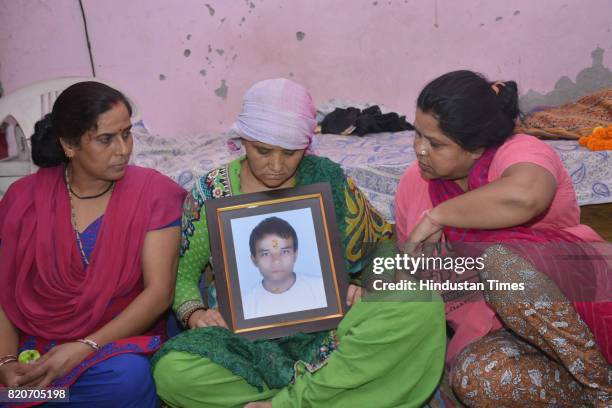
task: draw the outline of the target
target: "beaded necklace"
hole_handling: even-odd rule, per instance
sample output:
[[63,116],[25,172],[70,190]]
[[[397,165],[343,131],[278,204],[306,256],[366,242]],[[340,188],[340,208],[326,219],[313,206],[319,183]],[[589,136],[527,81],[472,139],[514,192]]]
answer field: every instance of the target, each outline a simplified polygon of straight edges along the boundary
[[[68,174],[68,168],[66,165],[64,175],[65,182],[68,188],[71,212],[71,221],[73,229],[75,232],[77,242],[81,257],[86,267],[89,266],[89,260],[83,248],[82,240],[81,239],[81,235],[78,230],[76,219],[76,213],[74,207],[72,195],[76,195],[71,188],[69,179]],[[103,192],[100,196],[104,194],[109,191],[112,193],[114,187],[114,183],[112,183],[109,188]]]

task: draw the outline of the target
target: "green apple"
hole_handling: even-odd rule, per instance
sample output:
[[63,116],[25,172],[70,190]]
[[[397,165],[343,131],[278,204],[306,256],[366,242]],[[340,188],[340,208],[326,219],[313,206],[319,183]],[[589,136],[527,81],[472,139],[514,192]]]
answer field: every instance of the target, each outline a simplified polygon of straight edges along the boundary
[[26,364],[34,361],[40,358],[41,357],[40,353],[36,350],[25,350],[20,353],[18,357],[18,361],[22,363],[26,363]]

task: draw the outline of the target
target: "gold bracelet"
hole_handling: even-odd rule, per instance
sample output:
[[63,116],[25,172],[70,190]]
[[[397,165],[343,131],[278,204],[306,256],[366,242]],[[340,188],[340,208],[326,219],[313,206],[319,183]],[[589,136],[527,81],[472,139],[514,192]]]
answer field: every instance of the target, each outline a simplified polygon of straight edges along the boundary
[[13,355],[7,355],[1,358],[0,359],[0,367],[6,364],[13,362],[17,362],[18,360],[17,356]]
[[95,351],[99,351],[100,347],[96,342],[92,340],[87,338],[82,338],[84,339],[77,339],[76,342],[79,342],[87,345],[94,349]]

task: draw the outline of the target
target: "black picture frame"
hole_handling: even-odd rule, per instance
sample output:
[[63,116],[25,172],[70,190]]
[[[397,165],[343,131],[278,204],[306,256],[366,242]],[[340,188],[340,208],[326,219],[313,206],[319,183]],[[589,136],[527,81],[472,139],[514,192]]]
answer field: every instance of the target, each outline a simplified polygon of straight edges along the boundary
[[[331,189],[328,182],[235,196],[205,201],[206,213],[209,231],[213,267],[219,310],[232,332],[250,339],[265,338],[277,338],[299,332],[311,332],[334,329],[347,311],[346,300],[348,281],[344,265],[344,258],[339,236]],[[235,239],[231,221],[235,219],[234,226],[241,219],[265,215],[275,216],[300,209],[310,209],[326,303],[326,307],[281,313],[256,317],[245,318],[244,291],[249,290],[240,286]],[[239,240],[244,241],[244,236]]]

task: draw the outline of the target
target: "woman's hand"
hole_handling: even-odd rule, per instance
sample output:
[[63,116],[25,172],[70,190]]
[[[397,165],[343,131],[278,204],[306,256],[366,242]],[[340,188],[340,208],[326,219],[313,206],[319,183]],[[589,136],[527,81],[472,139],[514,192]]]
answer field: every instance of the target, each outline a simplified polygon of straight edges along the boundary
[[193,313],[190,317],[188,321],[188,325],[190,329],[201,327],[220,326],[218,327],[228,328],[227,324],[219,312],[215,309],[209,309],[205,310],[198,310]]
[[[404,252],[413,256],[418,256],[422,252],[427,256],[431,256],[434,252],[435,244],[439,243],[442,236],[443,228],[432,221],[431,216],[424,215],[408,236],[404,246]],[[418,250],[423,245],[422,251]]]
[[94,351],[90,346],[79,342],[71,342],[62,344],[53,348],[39,359],[34,362],[27,365],[30,369],[24,374],[17,377],[18,386],[24,386],[42,388],[46,387],[55,380],[67,374],[88,355]]
[[0,367],[0,383],[7,387],[18,387],[19,385],[18,378],[24,375],[33,368],[31,365],[18,362],[14,362],[8,363]]
[[347,295],[347,306],[351,307],[353,305],[362,297],[362,293],[363,289],[359,286],[352,284],[350,284],[348,288]]

